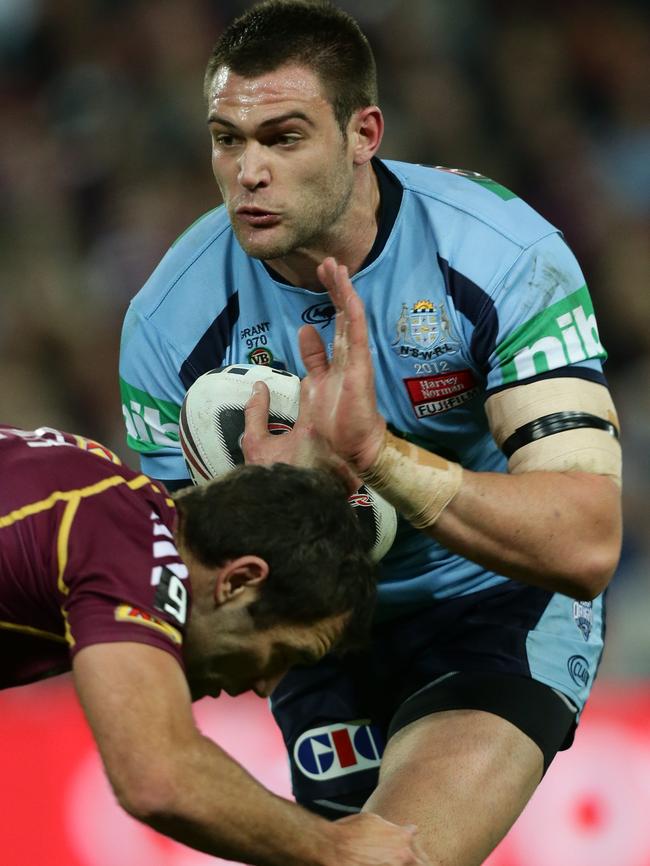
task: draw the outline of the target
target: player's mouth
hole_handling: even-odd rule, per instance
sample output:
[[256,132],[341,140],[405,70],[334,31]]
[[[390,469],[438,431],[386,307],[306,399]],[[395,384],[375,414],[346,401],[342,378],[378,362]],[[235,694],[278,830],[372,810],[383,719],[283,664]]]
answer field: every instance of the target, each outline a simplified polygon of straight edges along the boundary
[[260,208],[243,206],[237,208],[235,212],[238,219],[250,226],[258,228],[268,228],[277,225],[280,221],[280,215]]

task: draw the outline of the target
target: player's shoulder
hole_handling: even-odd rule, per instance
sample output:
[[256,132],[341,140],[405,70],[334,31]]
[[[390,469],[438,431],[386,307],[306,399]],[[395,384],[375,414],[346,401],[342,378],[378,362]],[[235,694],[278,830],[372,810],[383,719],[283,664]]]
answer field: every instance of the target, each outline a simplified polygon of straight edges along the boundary
[[53,502],[76,498],[100,503],[113,497],[114,492],[121,495],[127,490],[135,494],[145,490],[166,503],[167,508],[171,507],[171,500],[167,491],[148,477],[124,464],[113,451],[94,439],[48,427],[31,430],[8,426],[0,426],[0,455],[8,500],[10,491],[15,498],[13,505],[20,499],[24,505],[33,501]]
[[[480,227],[481,231],[493,232],[521,248],[527,247],[542,238],[559,230],[513,192],[497,182],[474,171],[436,166],[428,166],[390,160],[384,160],[385,165],[398,178],[402,185],[425,209],[434,223],[439,218],[462,233]],[[454,212],[454,221],[450,222],[450,211]]]
[[202,294],[210,291],[214,286],[212,278],[219,263],[233,253],[233,246],[239,249],[234,239],[226,210],[222,205],[202,215],[180,234],[170,247],[143,287],[133,299],[131,304],[143,318],[150,318],[160,312],[176,296],[182,299],[187,287],[191,283],[193,299],[200,304]]

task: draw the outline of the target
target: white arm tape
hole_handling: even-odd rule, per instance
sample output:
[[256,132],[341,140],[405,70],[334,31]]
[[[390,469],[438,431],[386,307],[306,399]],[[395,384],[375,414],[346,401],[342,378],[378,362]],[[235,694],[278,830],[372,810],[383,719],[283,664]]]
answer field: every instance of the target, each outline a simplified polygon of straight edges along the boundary
[[403,439],[396,437],[387,431],[383,446],[373,466],[361,476],[364,481],[375,489],[399,511],[415,528],[422,529],[432,526],[461,487],[463,471],[462,467]]
[[[618,418],[608,390],[603,386],[583,379],[558,377],[516,386],[494,394],[486,401],[486,411],[491,432],[499,448],[522,426],[554,413],[579,412],[590,414],[608,422],[618,430]],[[581,427],[547,435],[523,445],[510,456],[508,466],[510,473],[534,471],[580,471],[612,477],[620,486],[621,480],[621,450],[618,439],[605,430],[588,427]]]

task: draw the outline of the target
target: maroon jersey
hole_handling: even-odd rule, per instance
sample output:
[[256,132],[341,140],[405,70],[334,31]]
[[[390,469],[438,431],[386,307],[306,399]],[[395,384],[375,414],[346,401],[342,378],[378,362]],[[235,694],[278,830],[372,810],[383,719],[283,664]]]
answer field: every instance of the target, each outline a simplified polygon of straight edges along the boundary
[[26,683],[70,669],[73,655],[90,644],[130,640],[166,649],[182,663],[183,630],[189,612],[190,594],[188,573],[177,552],[172,535],[175,519],[175,508],[167,492],[147,477],[122,466],[118,458],[103,446],[82,437],[47,428],[29,431],[0,426],[0,667],[0,688]]

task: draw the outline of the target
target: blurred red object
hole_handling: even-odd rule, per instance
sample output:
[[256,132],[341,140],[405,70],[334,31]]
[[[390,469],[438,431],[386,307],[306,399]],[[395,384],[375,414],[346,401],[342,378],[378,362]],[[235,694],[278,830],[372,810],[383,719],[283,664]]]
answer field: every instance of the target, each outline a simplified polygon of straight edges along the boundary
[[[131,819],[116,805],[68,677],[0,694],[0,778],[0,849],[3,866],[154,866],[206,866],[220,862],[167,840]],[[490,866],[650,866],[650,683],[624,685],[603,683],[597,687],[583,717],[573,749],[557,757],[540,788],[508,837],[485,863]],[[274,792],[290,797],[288,766],[279,732],[272,721],[267,703],[251,694],[234,699],[205,700],[194,706],[198,726]]]

